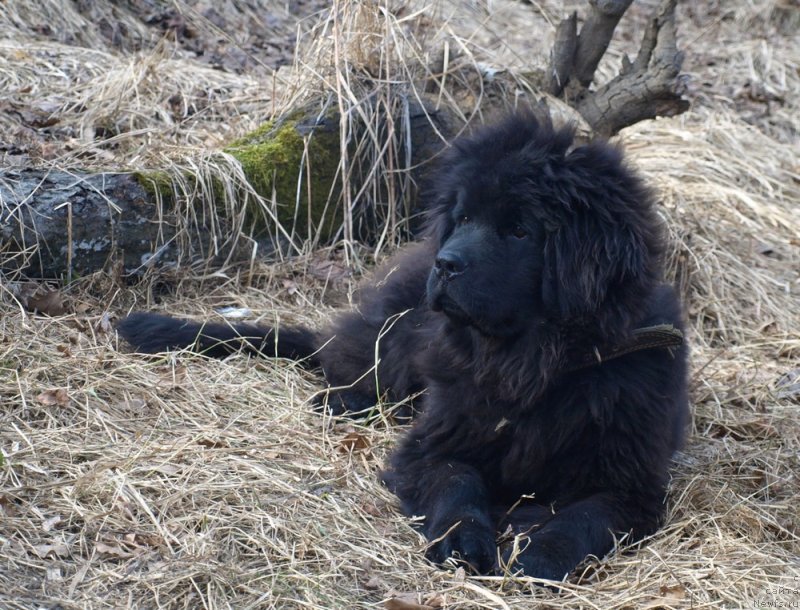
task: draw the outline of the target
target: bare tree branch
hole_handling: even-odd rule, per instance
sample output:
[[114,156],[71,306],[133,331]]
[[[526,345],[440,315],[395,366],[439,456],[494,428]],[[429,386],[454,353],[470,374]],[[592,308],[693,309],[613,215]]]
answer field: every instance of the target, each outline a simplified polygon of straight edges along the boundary
[[549,81],[546,88],[550,94],[556,96],[561,94],[572,74],[577,46],[577,13],[573,12],[570,16],[562,21],[557,27],[548,75]]
[[600,60],[605,53],[612,38],[615,29],[622,16],[632,3],[633,0],[588,0],[591,8],[586,21],[581,29],[576,48],[574,73],[577,80],[583,87],[588,87],[591,83]]
[[688,102],[681,97],[683,82],[680,76],[683,55],[677,48],[675,18],[676,0],[663,0],[647,26],[638,55],[633,62],[624,56],[619,75],[593,92],[590,88],[596,68],[607,48],[617,24],[633,0],[589,0],[590,14],[575,40],[575,14],[562,21],[557,28],[548,80],[545,86],[552,95],[560,96],[580,113],[595,133],[606,136],[613,135],[623,128],[645,119],[680,114],[688,108]]
[[576,108],[594,130],[601,135],[610,136],[627,126],[659,116],[673,116],[686,111],[690,105],[681,96],[683,84],[679,76],[684,55],[677,49],[674,13],[676,0],[664,0],[659,9],[648,25],[640,52],[633,63],[628,62],[618,76],[592,94],[586,96],[578,102]]

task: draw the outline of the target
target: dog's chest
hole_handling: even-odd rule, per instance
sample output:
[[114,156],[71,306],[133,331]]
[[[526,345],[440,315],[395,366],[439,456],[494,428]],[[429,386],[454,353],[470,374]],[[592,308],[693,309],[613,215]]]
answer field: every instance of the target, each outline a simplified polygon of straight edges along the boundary
[[578,478],[584,478],[596,470],[596,460],[601,432],[586,409],[581,409],[576,405],[563,405],[559,408],[544,401],[538,401],[523,407],[498,401],[484,404],[484,408],[468,422],[463,420],[464,442],[468,445],[473,465],[480,469],[488,483],[504,495],[532,494],[541,498],[553,499],[563,495],[565,484],[570,490],[581,486],[586,482],[576,480],[574,473],[569,480],[564,480],[564,472],[583,473]]

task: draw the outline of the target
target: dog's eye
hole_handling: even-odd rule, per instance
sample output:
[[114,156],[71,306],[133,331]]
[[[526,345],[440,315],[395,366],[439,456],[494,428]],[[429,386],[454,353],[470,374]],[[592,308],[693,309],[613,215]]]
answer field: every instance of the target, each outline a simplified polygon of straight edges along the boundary
[[463,214],[459,216],[457,220],[457,224],[461,225],[470,222],[470,218],[467,214]]
[[528,233],[526,229],[520,224],[516,224],[512,229],[511,233],[515,238],[522,239],[527,237]]

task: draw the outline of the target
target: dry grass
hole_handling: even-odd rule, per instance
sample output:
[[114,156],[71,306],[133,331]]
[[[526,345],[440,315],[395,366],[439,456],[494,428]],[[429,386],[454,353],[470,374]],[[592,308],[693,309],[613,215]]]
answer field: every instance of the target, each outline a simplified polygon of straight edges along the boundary
[[[221,305],[247,306],[265,321],[319,323],[349,294],[350,276],[365,255],[329,260],[326,251],[279,264],[227,269],[202,277],[184,270],[131,289],[99,275],[62,290],[70,314],[52,318],[28,314],[16,304],[9,281],[0,285],[0,593],[0,608],[405,608],[397,600],[448,608],[751,608],[761,601],[800,605],[800,249],[798,135],[800,131],[800,50],[786,23],[788,1],[753,0],[685,7],[680,18],[694,107],[683,117],[640,124],[620,134],[632,161],[658,190],[674,243],[669,269],[686,296],[694,350],[692,434],[676,463],[666,527],[639,549],[628,549],[596,562],[556,593],[523,579],[473,578],[432,567],[421,557],[422,542],[374,476],[400,430],[331,421],[312,413],[306,402],[320,384],[291,364],[234,357],[218,363],[182,353],[147,359],[119,351],[108,321],[133,306],[208,317]],[[360,12],[350,4],[308,36],[294,72],[269,83],[253,74],[211,70],[125,17],[129,34],[140,46],[112,46],[65,2],[4,2],[0,17],[0,79],[4,109],[0,125],[23,153],[6,153],[6,161],[60,165],[192,165],[230,174],[209,151],[266,119],[273,107],[327,87],[342,94],[332,102],[358,106],[365,82],[344,77],[375,69],[388,80],[411,81],[446,42],[462,63],[450,65],[440,95],[468,118],[502,102],[493,84],[475,79],[490,66],[509,69],[521,78],[527,62],[543,57],[559,3],[438,4],[426,13]],[[650,2],[641,2],[612,51],[612,59],[632,46]],[[64,37],[33,38],[38,16],[64,15]],[[392,168],[386,148],[368,131],[361,147],[383,171]],[[58,125],[33,129],[18,112],[26,106],[59,116]],[[378,97],[391,105],[411,91],[385,86]],[[172,96],[182,104],[209,103],[193,115],[169,106]],[[95,11],[111,10],[112,3],[96,2]],[[242,191],[232,183],[230,200]]]

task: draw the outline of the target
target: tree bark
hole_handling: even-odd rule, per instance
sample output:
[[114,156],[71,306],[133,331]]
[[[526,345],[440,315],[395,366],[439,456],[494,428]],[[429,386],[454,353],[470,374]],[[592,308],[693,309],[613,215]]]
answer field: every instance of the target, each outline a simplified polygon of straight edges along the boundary
[[10,273],[22,271],[29,277],[70,279],[106,268],[113,263],[119,263],[130,272],[145,268],[149,265],[179,264],[189,257],[200,257],[214,250],[214,238],[207,226],[199,225],[189,232],[181,232],[182,220],[175,210],[157,203],[153,191],[144,187],[140,176],[129,173],[82,174],[47,170],[24,169],[0,171],[0,270]]
[[548,71],[549,79],[547,90],[551,95],[558,96],[563,92],[564,88],[569,81],[574,67],[575,57],[578,42],[577,35],[577,13],[573,12],[569,17],[565,19],[557,26],[550,67]]

